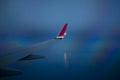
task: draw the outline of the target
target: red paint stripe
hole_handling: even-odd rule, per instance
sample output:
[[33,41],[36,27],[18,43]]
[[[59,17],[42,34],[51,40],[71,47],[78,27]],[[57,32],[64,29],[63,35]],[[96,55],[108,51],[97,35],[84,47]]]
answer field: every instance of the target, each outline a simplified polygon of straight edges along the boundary
[[64,36],[65,31],[66,33],[67,25],[69,24],[65,24],[58,36]]

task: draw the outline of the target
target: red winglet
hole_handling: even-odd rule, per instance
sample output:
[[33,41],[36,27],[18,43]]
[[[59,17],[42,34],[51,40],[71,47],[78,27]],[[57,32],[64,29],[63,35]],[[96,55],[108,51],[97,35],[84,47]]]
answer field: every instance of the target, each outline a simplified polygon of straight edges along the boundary
[[64,38],[64,37],[66,33],[66,31],[68,24],[65,24],[64,26],[58,35],[57,38],[61,38],[60,39]]

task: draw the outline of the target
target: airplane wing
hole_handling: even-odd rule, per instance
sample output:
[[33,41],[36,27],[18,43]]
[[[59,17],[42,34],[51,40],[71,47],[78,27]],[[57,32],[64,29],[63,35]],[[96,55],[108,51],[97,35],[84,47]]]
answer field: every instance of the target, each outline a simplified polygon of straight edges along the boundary
[[[3,71],[5,76],[6,74],[9,75],[7,72],[9,72],[13,71],[12,75],[13,74],[17,74],[21,72],[18,71],[4,68],[6,66],[17,61],[22,61],[31,60],[44,58],[44,56],[36,55],[34,54],[35,52],[40,50],[50,45],[52,45],[52,44],[57,42],[63,39],[66,34],[67,25],[69,24],[65,24],[62,29],[59,33],[56,38],[46,41],[38,43],[33,45],[18,49],[15,50],[10,52],[6,51],[9,52],[4,54],[6,55],[0,55],[0,73],[3,73]],[[0,74],[0,78],[2,75],[4,74]]]
[[31,60],[38,59],[45,58],[45,56],[37,55],[33,53],[47,47],[48,46],[49,46],[63,39],[66,34],[67,25],[69,24],[65,24],[59,33],[56,38],[46,41],[35,44],[24,49],[26,51],[27,49],[28,53],[32,53],[30,54],[29,55],[24,57],[18,60],[22,61]]

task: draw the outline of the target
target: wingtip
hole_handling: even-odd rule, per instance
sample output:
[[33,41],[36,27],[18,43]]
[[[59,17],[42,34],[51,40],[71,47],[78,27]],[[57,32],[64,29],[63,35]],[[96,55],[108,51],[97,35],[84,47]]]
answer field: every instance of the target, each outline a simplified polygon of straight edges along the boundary
[[66,30],[68,25],[67,23],[65,24],[64,25],[60,32],[56,38],[59,39],[63,39],[66,34]]

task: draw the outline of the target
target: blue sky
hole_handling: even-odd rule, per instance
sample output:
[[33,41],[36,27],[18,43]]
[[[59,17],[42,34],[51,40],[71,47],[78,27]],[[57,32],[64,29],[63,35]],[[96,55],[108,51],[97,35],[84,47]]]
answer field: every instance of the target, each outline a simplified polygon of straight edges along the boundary
[[[31,1],[25,0],[27,1],[19,0],[11,0],[7,2],[2,2],[4,3],[2,11],[4,13],[2,17],[3,25],[5,25],[20,26],[20,27],[26,25],[34,25],[34,28],[41,29],[57,29],[57,27],[61,27],[64,23],[69,23],[70,26],[73,31],[73,29],[75,30],[83,28],[85,28],[85,26],[92,26],[96,24],[103,24],[104,22],[104,25],[114,25],[117,23],[119,15],[119,3],[118,3],[111,1],[108,2],[107,0],[93,0],[89,1],[85,0],[64,0],[58,1],[60,0],[50,0],[52,1],[46,0],[34,0],[36,1],[29,0]],[[26,27],[24,28],[28,28],[30,27]]]

